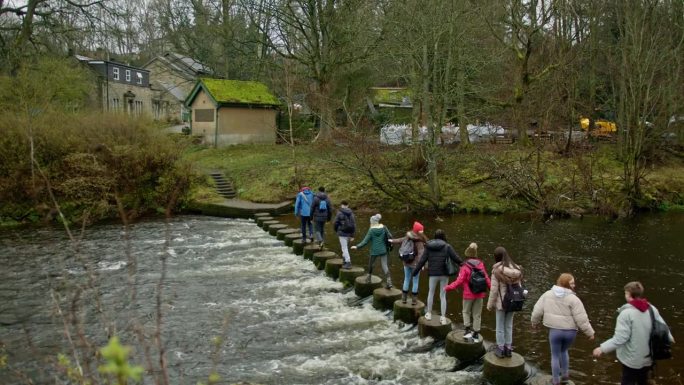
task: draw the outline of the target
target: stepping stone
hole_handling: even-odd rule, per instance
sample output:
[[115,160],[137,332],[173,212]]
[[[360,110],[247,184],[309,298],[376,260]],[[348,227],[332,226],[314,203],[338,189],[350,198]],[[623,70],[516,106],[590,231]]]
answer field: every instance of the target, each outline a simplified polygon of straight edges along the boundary
[[313,260],[313,254],[317,252],[322,251],[319,246],[313,243],[307,243],[307,245],[303,247],[303,252],[304,258],[309,260]]
[[406,324],[416,324],[421,317],[424,311],[425,305],[422,301],[417,301],[416,305],[412,305],[411,299],[409,298],[406,304],[403,303],[399,300],[395,301],[393,307],[393,315],[395,321],[399,320]]
[[[548,385],[552,383],[552,376],[547,374],[543,374],[537,373],[532,378],[528,378],[525,382],[526,385]],[[565,384],[570,385],[575,385],[575,384],[572,380],[568,380]]]
[[301,241],[301,234],[295,233],[291,233],[285,235],[284,241],[287,246],[289,246],[293,247],[293,243],[296,239],[297,240]]
[[292,241],[293,253],[296,255],[302,255],[304,246],[302,239],[296,239]]
[[313,261],[316,266],[318,270],[322,270],[325,268],[325,264],[328,259],[333,259],[338,257],[337,254],[331,251],[320,251],[313,254]]
[[263,221],[262,224],[262,229],[268,232],[270,228],[270,226],[274,225],[278,225],[282,224],[278,221],[276,220],[270,220],[266,221]]
[[364,275],[365,271],[363,267],[353,266],[349,269],[339,269],[339,281],[343,283],[345,287],[353,286],[357,277]]
[[381,287],[373,291],[373,308],[380,310],[392,310],[394,306],[394,302],[401,299],[402,291],[395,288],[388,289]]
[[258,218],[264,217],[268,217],[271,216],[270,213],[266,212],[258,212],[253,215],[255,219]]
[[325,271],[326,275],[336,280],[339,276],[339,271],[343,264],[343,259],[341,258],[336,258],[332,259],[328,259],[325,263]]
[[445,349],[446,354],[449,356],[458,358],[462,362],[467,362],[472,361],[481,357],[486,353],[483,343],[483,338],[480,336],[477,343],[471,338],[467,340],[463,339],[464,334],[464,330],[455,330],[448,333],[446,338]]
[[299,234],[300,230],[292,228],[287,227],[282,229],[277,230],[276,236],[278,240],[284,240],[286,234],[291,234],[295,233]]
[[275,219],[274,217],[268,216],[264,216],[262,217],[257,217],[256,220],[258,226],[263,228],[263,222],[266,221],[270,221]]
[[497,358],[494,352],[487,352],[483,359],[483,378],[490,382],[493,385],[515,385],[522,384],[526,377],[525,366],[525,359],[519,354],[513,352],[511,357]]
[[379,276],[371,275],[371,279],[370,282],[367,282],[367,275],[363,275],[356,277],[354,285],[355,293],[358,297],[364,298],[372,295],[374,290],[382,287],[382,280]]
[[284,224],[277,224],[275,225],[271,225],[268,230],[269,234],[273,236],[277,236],[277,233],[279,230],[286,229],[288,226]]
[[432,337],[433,339],[438,341],[445,340],[447,336],[452,330],[452,324],[451,320],[447,318],[447,324],[443,325],[440,322],[440,316],[433,313],[431,319],[432,320],[427,320],[424,316],[419,318],[418,323],[418,330],[420,337],[424,338],[428,337]]

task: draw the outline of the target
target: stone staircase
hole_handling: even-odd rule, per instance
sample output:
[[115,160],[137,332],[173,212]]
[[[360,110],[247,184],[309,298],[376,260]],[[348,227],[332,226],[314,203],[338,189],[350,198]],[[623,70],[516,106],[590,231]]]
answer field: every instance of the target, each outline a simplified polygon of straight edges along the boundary
[[216,188],[218,193],[225,198],[229,199],[236,198],[236,193],[232,181],[226,179],[222,172],[210,172],[209,175],[215,180]]

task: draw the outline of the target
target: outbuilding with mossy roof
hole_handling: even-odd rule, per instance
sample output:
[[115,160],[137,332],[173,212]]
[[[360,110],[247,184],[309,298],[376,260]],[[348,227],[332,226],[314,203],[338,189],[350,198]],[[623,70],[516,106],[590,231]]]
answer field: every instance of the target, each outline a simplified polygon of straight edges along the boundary
[[273,95],[265,84],[259,82],[204,78],[199,80],[184,103],[192,110],[191,129],[193,134],[203,136],[205,143],[218,147],[226,145],[246,143],[275,143],[276,137],[276,123],[277,111],[280,104],[279,100]]

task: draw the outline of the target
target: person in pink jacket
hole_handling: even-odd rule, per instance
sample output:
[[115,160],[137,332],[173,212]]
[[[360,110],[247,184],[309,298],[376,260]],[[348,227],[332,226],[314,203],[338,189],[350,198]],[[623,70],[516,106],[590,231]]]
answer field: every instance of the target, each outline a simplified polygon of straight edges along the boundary
[[582,331],[590,340],[594,340],[594,331],[590,323],[586,312],[581,300],[577,297],[574,291],[575,285],[575,278],[570,273],[564,273],[559,276],[555,285],[541,296],[534,306],[531,317],[532,328],[536,328],[540,320],[549,330],[549,338],[551,354],[552,385],[567,384],[569,380],[569,356],[568,351],[575,339],[578,329]]
[[477,258],[477,243],[471,243],[465,251],[466,258],[467,258],[459,272],[457,279],[445,287],[446,292],[463,287],[463,302],[462,311],[464,326],[465,326],[464,339],[469,340],[479,341],[480,337],[481,321],[481,315],[484,299],[488,289],[492,286],[483,261]]

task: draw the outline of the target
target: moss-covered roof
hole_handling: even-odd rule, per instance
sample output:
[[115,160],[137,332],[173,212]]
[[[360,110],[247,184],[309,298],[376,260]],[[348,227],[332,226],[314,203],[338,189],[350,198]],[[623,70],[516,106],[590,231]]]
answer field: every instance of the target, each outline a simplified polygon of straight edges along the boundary
[[262,83],[254,81],[245,81],[205,78],[200,80],[201,83],[215,101],[220,104],[241,104],[264,105],[279,105],[280,101],[271,93],[266,85]]
[[390,104],[401,104],[405,96],[410,100],[412,95],[411,90],[404,88],[395,88],[373,87],[371,91],[373,102],[376,105],[381,103]]

